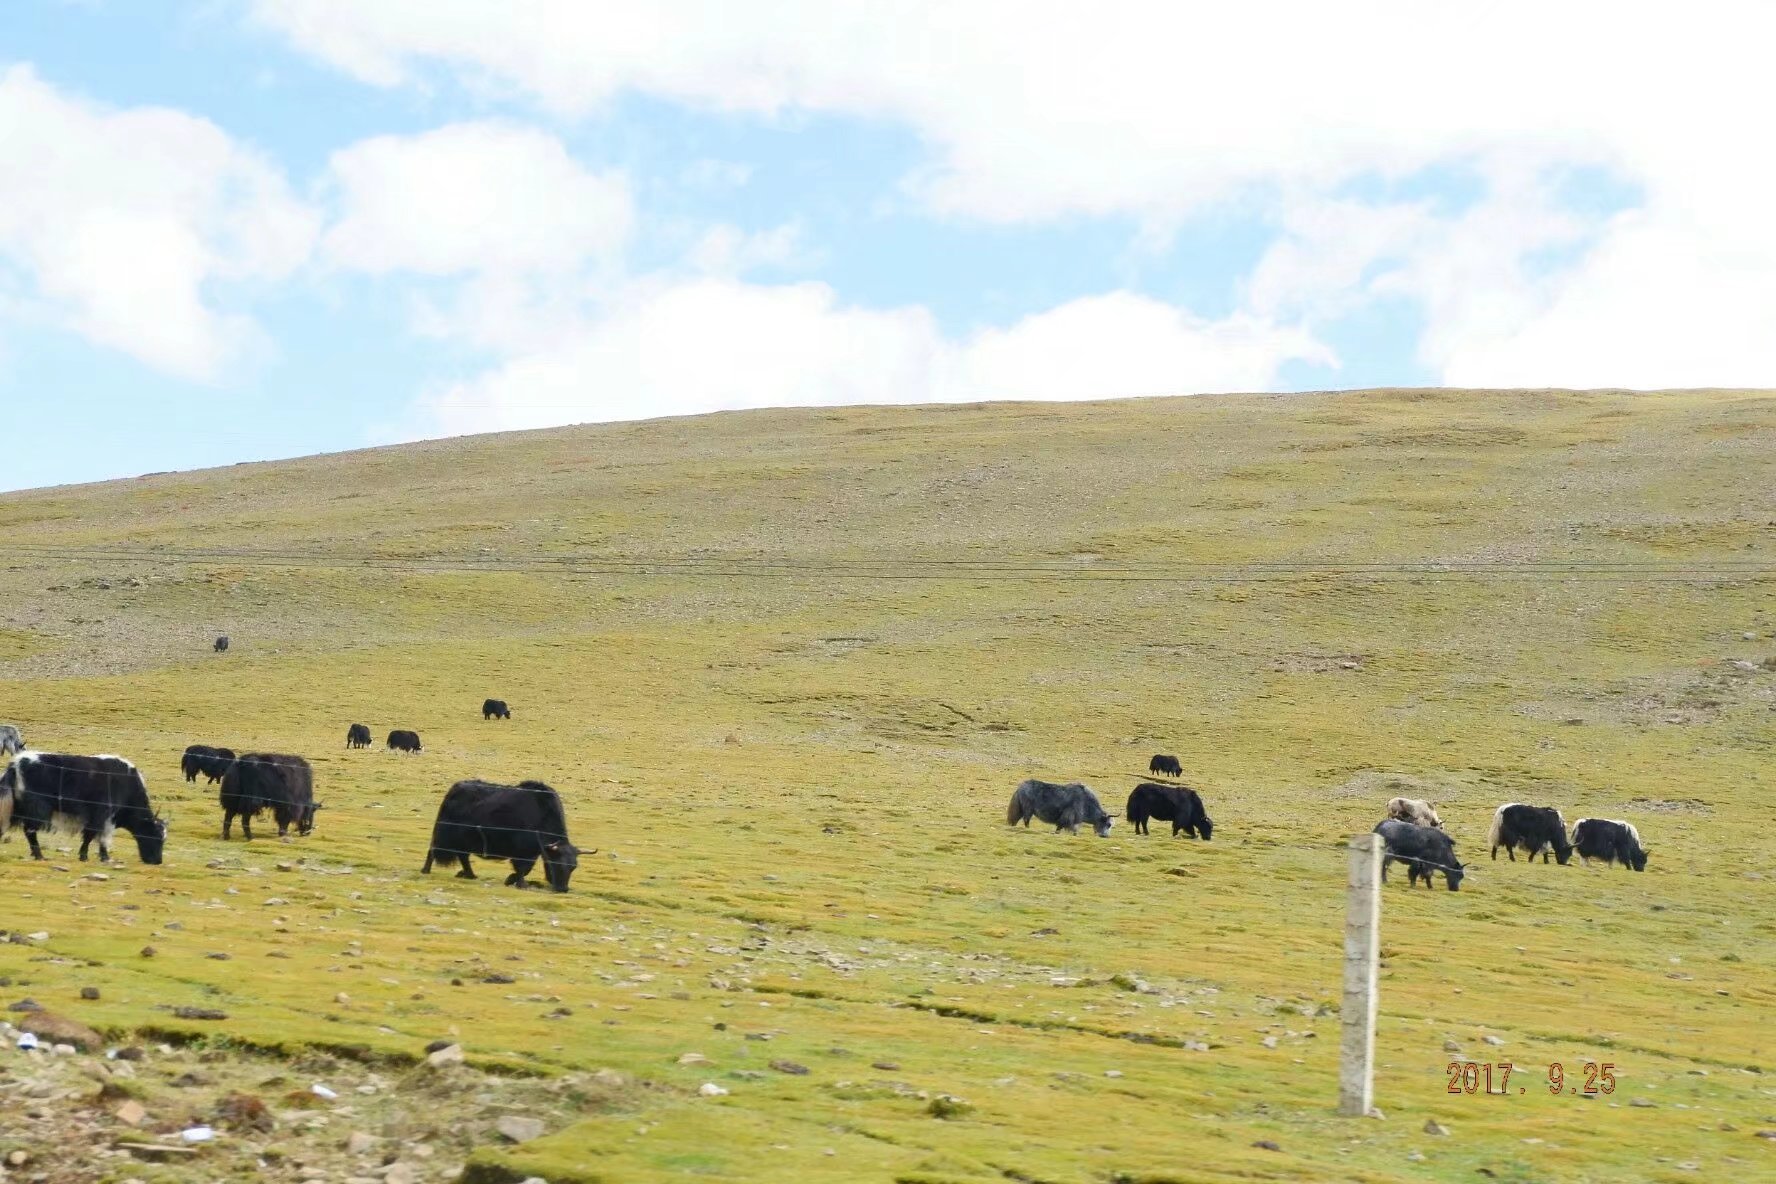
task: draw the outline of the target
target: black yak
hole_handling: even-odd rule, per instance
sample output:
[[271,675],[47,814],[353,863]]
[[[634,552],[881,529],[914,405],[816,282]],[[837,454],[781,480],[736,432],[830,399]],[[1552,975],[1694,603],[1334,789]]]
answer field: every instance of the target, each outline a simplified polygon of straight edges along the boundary
[[485,700],[482,708],[484,720],[495,718],[510,720],[511,716],[510,709],[504,700],[490,698]]
[[540,858],[547,883],[555,892],[567,892],[580,852],[568,839],[562,803],[555,790],[541,781],[525,781],[514,787],[469,778],[452,785],[441,803],[422,873],[429,874],[435,861],[462,865],[457,878],[474,879],[470,858],[509,859],[514,870],[504,881],[507,886],[526,888],[525,878]]
[[386,742],[387,749],[415,753],[421,752],[422,748],[419,736],[414,730],[396,729],[389,732]]
[[1172,823],[1173,837],[1182,831],[1194,838],[1211,839],[1214,824],[1206,814],[1199,793],[1187,787],[1144,782],[1137,785],[1128,797],[1126,815],[1138,835],[1149,834],[1148,820],[1154,818]]
[[221,635],[216,638],[213,646],[214,652],[218,653],[227,651],[229,647],[229,638],[225,635]]
[[373,741],[372,733],[366,724],[354,723],[349,726],[346,744],[347,748],[366,748],[372,745]]
[[1620,862],[1624,867],[1643,872],[1649,857],[1633,824],[1618,820],[1581,818],[1573,826],[1571,840],[1573,848],[1587,864],[1591,858],[1598,858],[1610,863]]
[[1150,759],[1149,772],[1154,775],[1167,775],[1175,777],[1181,776],[1181,766],[1176,756],[1165,754],[1156,754]]
[[224,813],[222,837],[229,840],[233,819],[239,815],[244,840],[252,840],[250,820],[263,810],[271,811],[282,838],[293,823],[301,836],[312,832],[316,811],[322,806],[313,799],[313,774],[309,763],[300,756],[270,753],[242,754],[230,767],[222,779],[219,800]]
[[1058,784],[1029,778],[1018,785],[1009,803],[1006,820],[1009,825],[1023,824],[1027,828],[1032,817],[1076,835],[1081,824],[1091,825],[1099,838],[1108,836],[1113,822],[1093,793],[1081,783]]
[[212,784],[219,781],[236,755],[230,748],[193,744],[186,749],[181,760],[181,770],[188,782],[194,782],[200,773],[204,774]]
[[1373,832],[1382,836],[1385,846],[1381,869],[1381,878],[1385,883],[1388,864],[1397,861],[1408,865],[1409,887],[1422,877],[1427,887],[1431,887],[1433,872],[1443,871],[1449,891],[1457,891],[1466,870],[1456,857],[1451,837],[1439,828],[1423,826],[1397,819],[1387,819],[1377,825]]
[[1573,848],[1568,841],[1564,822],[1558,810],[1551,807],[1537,807],[1508,802],[1497,809],[1489,834],[1492,859],[1496,860],[1497,851],[1502,845],[1511,860],[1515,861],[1514,848],[1521,847],[1526,850],[1531,862],[1539,852],[1545,864],[1551,852],[1561,865],[1568,864]]

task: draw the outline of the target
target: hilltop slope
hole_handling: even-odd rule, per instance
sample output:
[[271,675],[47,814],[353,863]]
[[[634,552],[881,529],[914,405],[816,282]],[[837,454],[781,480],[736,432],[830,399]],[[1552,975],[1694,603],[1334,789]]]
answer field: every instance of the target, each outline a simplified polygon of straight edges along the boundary
[[[400,1057],[454,1035],[482,1067],[564,1072],[609,1067],[646,1086],[589,1105],[583,1120],[515,1150],[477,1150],[478,1178],[909,1180],[1472,1179],[1694,1178],[1679,1163],[1728,1173],[1770,1163],[1768,1065],[1776,1026],[1776,850],[1767,834],[1776,682],[1776,396],[1766,393],[1381,392],[1336,395],[745,413],[473,438],[0,497],[0,714],[40,747],[130,755],[174,823],[164,868],[125,861],[100,882],[0,847],[0,905],[17,931],[47,930],[50,959],[8,964],[9,988],[98,1025],[215,1034],[276,1050],[323,1044]],[[1433,798],[1474,873],[1458,895],[1388,886],[1377,1097],[1385,1122],[1333,1118],[1344,841],[1399,791]],[[477,883],[417,875],[438,796],[464,775],[556,784],[587,857],[567,897],[506,890],[492,864]],[[1005,800],[1025,775],[1084,779],[1114,812],[1153,751],[1176,752],[1217,822],[1212,844],[1116,829],[1105,841],[1005,828]],[[309,839],[222,844],[213,791],[177,779],[178,753],[193,741],[309,755],[327,808]],[[1493,806],[1515,799],[1636,822],[1654,855],[1647,873],[1489,861],[1482,845]],[[1516,1063],[1520,1096],[1449,1096],[1445,1065],[1457,1059]],[[1612,1098],[1549,1095],[1546,1065],[1612,1061],[1623,1084]],[[421,731],[423,756],[341,749],[353,721]],[[223,1007],[224,1026],[173,1018],[179,1004]],[[511,701],[511,723],[480,720],[485,695]]]

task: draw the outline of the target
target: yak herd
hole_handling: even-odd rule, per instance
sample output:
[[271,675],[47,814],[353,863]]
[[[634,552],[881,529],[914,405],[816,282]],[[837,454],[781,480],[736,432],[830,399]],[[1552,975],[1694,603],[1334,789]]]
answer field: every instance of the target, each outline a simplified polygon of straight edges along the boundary
[[[167,827],[150,803],[144,777],[132,762],[114,755],[83,756],[30,750],[16,726],[0,724],[0,756],[12,756],[0,778],[0,836],[15,826],[24,830],[33,859],[44,859],[38,836],[42,830],[71,830],[81,834],[80,861],[96,842],[101,861],[108,861],[111,837],[119,827],[134,836],[143,863],[161,864]],[[429,874],[435,861],[459,865],[458,878],[475,878],[471,858],[510,860],[513,870],[504,883],[521,889],[539,861],[549,888],[565,893],[581,852],[569,840],[560,795],[544,782],[528,780],[512,787],[469,778],[452,785],[441,802],[422,871]],[[321,803],[315,800],[312,767],[301,755],[266,752],[236,753],[229,748],[192,744],[181,756],[181,769],[188,783],[202,775],[219,787],[223,840],[229,840],[238,817],[243,839],[252,840],[252,820],[268,813],[283,838],[293,825],[299,835],[311,834]],[[394,751],[421,752],[417,732],[398,728],[388,734],[387,747]],[[369,747],[370,735],[367,725],[352,724],[348,732],[347,748]],[[484,703],[484,719],[511,718],[504,701],[490,699]]]
[[[1521,848],[1532,862],[1538,853],[1545,864],[1551,855],[1564,866],[1576,851],[1587,865],[1592,858],[1643,872],[1649,857],[1634,826],[1621,820],[1581,818],[1568,830],[1558,809],[1508,802],[1496,809],[1488,837],[1494,861],[1501,847],[1513,862]],[[1443,872],[1448,889],[1457,891],[1466,869],[1456,856],[1453,841],[1431,803],[1397,796],[1386,804],[1387,817],[1372,830],[1383,838],[1382,880],[1395,861],[1407,865],[1409,886],[1421,880],[1429,888],[1435,871]],[[1006,823],[1027,827],[1032,818],[1077,835],[1080,825],[1090,826],[1098,837],[1107,837],[1114,822],[1094,793],[1081,782],[1055,783],[1029,778],[1018,785],[1007,808]],[[1198,792],[1185,786],[1142,781],[1129,795],[1125,815],[1138,834],[1149,834],[1149,819],[1172,822],[1172,836],[1182,833],[1208,840],[1214,828]],[[1177,757],[1158,753],[1150,761],[1149,772],[1176,777],[1182,774]]]
[[[143,863],[161,863],[167,825],[152,808],[143,775],[129,761],[114,755],[79,756],[29,750],[16,726],[0,724],[0,755],[13,758],[0,776],[0,836],[15,827],[24,829],[33,859],[43,859],[38,832],[57,828],[81,833],[80,860],[96,842],[101,860],[108,860],[111,837],[119,827],[134,836]],[[549,888],[565,893],[581,852],[569,841],[560,795],[544,782],[528,780],[513,786],[467,778],[452,785],[441,803],[422,870],[429,874],[435,862],[459,865],[458,878],[474,878],[471,857],[510,861],[514,869],[505,884],[520,888],[539,861]],[[230,748],[193,744],[182,753],[181,770],[189,783],[201,775],[219,787],[223,840],[230,839],[238,817],[243,839],[252,840],[252,820],[269,813],[279,836],[311,834],[318,810],[312,768],[300,755],[266,752],[235,753]],[[1574,853],[1643,872],[1649,857],[1634,826],[1619,820],[1582,818],[1568,830],[1558,809],[1507,802],[1494,813],[1488,839],[1494,861],[1501,847],[1514,862],[1517,850],[1565,865]],[[1407,865],[1409,886],[1442,872],[1449,890],[1457,890],[1466,871],[1436,809],[1422,800],[1395,797],[1386,804],[1387,817],[1373,828],[1383,839],[1382,879],[1395,861]],[[1107,838],[1114,821],[1091,790],[1080,782],[1054,783],[1031,778],[1017,785],[1007,809],[1006,823],[1028,827],[1032,818],[1075,835],[1083,824]],[[1209,840],[1215,827],[1198,792],[1184,785],[1141,781],[1128,796],[1125,816],[1139,834],[1148,835],[1150,819],[1172,823],[1172,833]],[[394,729],[386,737],[390,751],[422,752],[419,735],[410,729]],[[1150,760],[1150,773],[1174,777],[1182,775],[1177,757],[1160,753]],[[370,747],[369,726],[354,722],[347,731],[347,748]],[[489,698],[482,705],[483,720],[512,717],[505,701]]]

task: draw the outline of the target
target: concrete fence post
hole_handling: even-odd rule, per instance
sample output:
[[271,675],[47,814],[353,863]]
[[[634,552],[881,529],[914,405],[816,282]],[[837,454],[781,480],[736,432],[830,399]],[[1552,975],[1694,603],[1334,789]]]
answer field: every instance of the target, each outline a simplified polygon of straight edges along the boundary
[[1381,836],[1369,832],[1350,839],[1343,969],[1342,1022],[1339,1077],[1339,1114],[1364,1117],[1372,1110],[1374,1034],[1378,1003],[1377,991],[1380,911],[1380,871],[1383,847]]

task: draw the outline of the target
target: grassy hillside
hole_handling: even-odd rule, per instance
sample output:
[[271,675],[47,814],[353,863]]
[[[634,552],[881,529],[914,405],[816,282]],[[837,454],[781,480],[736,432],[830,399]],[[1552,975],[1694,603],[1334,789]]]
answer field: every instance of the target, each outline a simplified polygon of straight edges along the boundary
[[[8,988],[98,1026],[205,1034],[270,1049],[353,1048],[400,1058],[454,1036],[482,1068],[552,1074],[611,1068],[629,1080],[535,1143],[474,1153],[475,1180],[1301,1180],[1683,1180],[1776,1171],[1776,1010],[1776,845],[1770,831],[1776,711],[1776,394],[1438,393],[1387,391],[1328,396],[748,413],[460,440],[0,497],[0,714],[40,746],[135,758],[174,826],[163,868],[124,861],[93,881],[68,851],[32,865],[20,839],[0,848],[0,916],[49,938],[0,958]],[[1403,789],[1434,800],[1474,872],[1459,894],[1387,887],[1376,1121],[1334,1117],[1344,842]],[[417,874],[438,796],[466,774],[556,784],[586,858],[567,897],[505,889],[493,864],[474,882]],[[1177,752],[1217,823],[1211,844],[1117,828],[1107,841],[1005,827],[1005,801],[1023,776],[1085,779],[1115,812],[1153,751]],[[308,754],[326,807],[308,839],[221,843],[214,791],[178,779],[178,753],[192,741]],[[1486,860],[1490,812],[1511,799],[1635,822],[1653,854],[1647,873]],[[1463,1059],[1518,1066],[1506,1097],[1450,1096],[1445,1065]],[[352,721],[421,731],[424,755],[342,750]],[[1548,1094],[1548,1063],[1582,1083],[1584,1062],[1613,1062],[1621,1086],[1600,1099]],[[226,1023],[175,1019],[180,1004],[225,1009]],[[511,723],[480,720],[485,695],[511,701]],[[175,1179],[175,1169],[124,1165],[111,1178]]]

